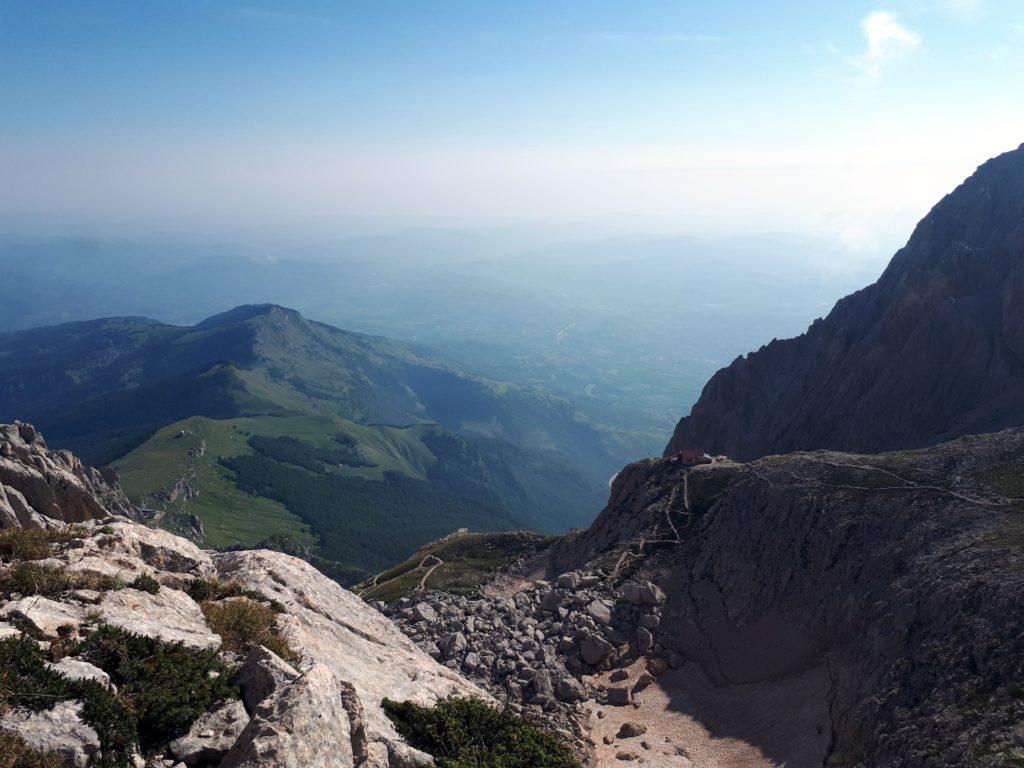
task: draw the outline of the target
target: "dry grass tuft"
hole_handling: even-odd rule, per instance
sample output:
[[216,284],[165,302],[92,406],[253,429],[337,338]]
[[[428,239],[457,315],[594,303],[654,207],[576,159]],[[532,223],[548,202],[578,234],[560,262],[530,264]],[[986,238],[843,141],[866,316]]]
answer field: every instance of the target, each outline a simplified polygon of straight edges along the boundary
[[14,733],[0,729],[0,768],[63,768],[64,763],[60,756],[55,753],[37,750],[28,746],[21,737]]
[[18,562],[10,569],[0,574],[0,593],[9,594],[17,593],[25,596],[36,595],[52,597],[78,589],[89,589],[97,591],[108,591],[124,588],[124,583],[115,577],[95,575],[72,571],[64,567],[51,567],[32,562]]
[[293,663],[299,661],[299,656],[288,644],[276,625],[277,615],[269,605],[243,597],[216,602],[206,601],[200,605],[211,629],[223,638],[223,649],[242,654],[247,653],[253,646],[263,645],[286,661]]
[[63,528],[49,530],[22,528],[20,527],[0,530],[0,559],[11,561],[39,560],[49,557],[52,553],[52,544],[65,544],[72,540],[84,537],[88,533],[80,526],[67,526]]

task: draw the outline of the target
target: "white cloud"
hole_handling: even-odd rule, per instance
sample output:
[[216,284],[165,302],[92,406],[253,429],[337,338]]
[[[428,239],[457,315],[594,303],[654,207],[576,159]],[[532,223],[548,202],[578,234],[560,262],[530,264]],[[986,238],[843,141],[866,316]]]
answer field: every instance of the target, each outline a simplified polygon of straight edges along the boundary
[[900,23],[895,15],[887,11],[873,11],[861,21],[861,28],[867,43],[867,50],[852,61],[873,79],[879,77],[887,63],[903,58],[919,48],[921,44],[921,36]]

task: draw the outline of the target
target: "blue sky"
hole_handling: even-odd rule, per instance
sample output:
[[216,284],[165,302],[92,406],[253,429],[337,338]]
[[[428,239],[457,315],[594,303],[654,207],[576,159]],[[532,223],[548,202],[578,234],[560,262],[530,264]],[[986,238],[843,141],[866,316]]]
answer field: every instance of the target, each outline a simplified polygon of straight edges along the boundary
[[428,0],[345,2],[216,2],[0,0],[0,222],[6,227],[192,230],[363,218],[473,226],[520,221],[597,221],[626,229],[710,232],[769,229],[833,234],[865,248],[900,231],[984,158],[1024,143],[1024,4],[1016,0],[977,0],[636,2],[432,2]]

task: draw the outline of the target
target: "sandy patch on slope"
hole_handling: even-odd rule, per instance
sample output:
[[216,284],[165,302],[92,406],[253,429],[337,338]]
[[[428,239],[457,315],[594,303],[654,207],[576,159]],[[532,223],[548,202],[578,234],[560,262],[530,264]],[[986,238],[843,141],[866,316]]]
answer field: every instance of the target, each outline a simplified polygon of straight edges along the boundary
[[[649,766],[653,768],[805,768],[822,765],[829,739],[826,699],[828,681],[822,669],[814,669],[797,676],[771,682],[715,688],[696,664],[689,664],[678,670],[664,672],[648,687],[635,695],[633,706],[595,706],[590,716],[591,738],[595,741],[596,767]],[[647,726],[646,734],[632,738],[614,738],[622,724],[630,720]],[[644,667],[643,660],[629,668],[630,680],[611,684],[606,673],[594,681],[611,685],[635,684]],[[620,753],[635,753],[636,760],[617,757]],[[613,737],[612,744],[604,744],[605,736]]]

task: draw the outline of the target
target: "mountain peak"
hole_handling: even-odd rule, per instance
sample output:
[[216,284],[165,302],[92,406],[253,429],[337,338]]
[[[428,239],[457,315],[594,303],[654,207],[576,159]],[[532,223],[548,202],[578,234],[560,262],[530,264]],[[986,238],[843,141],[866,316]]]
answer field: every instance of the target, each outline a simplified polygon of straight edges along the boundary
[[794,340],[776,341],[722,369],[711,378],[689,416],[681,420],[666,452],[698,448],[740,459],[810,449],[873,451],[928,446],[965,434],[987,432],[1024,423],[1024,169],[1024,146],[989,160],[930,211],[876,283],[839,301],[831,313]]
[[274,321],[303,321],[302,315],[296,310],[270,303],[241,305],[225,312],[214,315],[199,323],[194,327],[203,329],[221,327],[242,323],[260,317],[266,317]]

